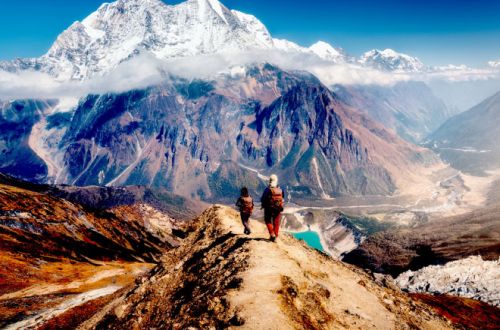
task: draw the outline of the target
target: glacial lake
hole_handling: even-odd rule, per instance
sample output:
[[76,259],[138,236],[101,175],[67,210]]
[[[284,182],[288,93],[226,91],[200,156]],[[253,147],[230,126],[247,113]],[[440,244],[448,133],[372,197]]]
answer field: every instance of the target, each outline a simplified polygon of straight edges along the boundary
[[294,237],[300,240],[302,240],[306,242],[306,244],[313,248],[323,252],[325,252],[322,246],[319,235],[316,231],[307,231],[303,232],[291,233]]

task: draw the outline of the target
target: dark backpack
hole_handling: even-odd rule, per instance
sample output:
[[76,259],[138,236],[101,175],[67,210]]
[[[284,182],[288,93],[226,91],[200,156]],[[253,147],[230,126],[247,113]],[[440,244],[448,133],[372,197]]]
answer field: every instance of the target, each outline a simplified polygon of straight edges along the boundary
[[240,212],[242,213],[251,215],[253,211],[253,199],[249,196],[245,197],[241,196],[240,199]]
[[283,211],[284,205],[283,195],[283,191],[278,187],[274,187],[276,188],[268,188],[270,189],[269,200],[269,206],[272,210],[280,212]]

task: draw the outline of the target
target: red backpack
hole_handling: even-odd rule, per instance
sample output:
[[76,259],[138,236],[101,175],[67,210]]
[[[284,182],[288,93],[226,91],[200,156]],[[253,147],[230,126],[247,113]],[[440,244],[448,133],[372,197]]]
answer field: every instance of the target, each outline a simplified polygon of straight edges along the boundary
[[269,207],[272,209],[280,212],[283,211],[284,206],[283,193],[281,189],[282,188],[276,187],[274,188],[270,188]]
[[241,196],[240,199],[240,212],[242,213],[251,215],[253,211],[253,199],[249,196],[245,197]]

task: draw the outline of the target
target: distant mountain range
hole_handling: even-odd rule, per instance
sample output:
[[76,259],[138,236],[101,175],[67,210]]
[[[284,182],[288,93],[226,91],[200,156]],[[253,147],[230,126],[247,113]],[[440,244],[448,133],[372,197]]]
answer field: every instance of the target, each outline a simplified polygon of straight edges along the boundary
[[429,69],[417,58],[388,49],[382,51],[376,50],[368,51],[358,60],[346,54],[342,49],[334,47],[324,42],[319,42],[308,48],[302,47],[290,41],[274,39],[266,28],[256,17],[234,10],[230,10],[216,0],[191,0],[175,5],[168,5],[159,0],[119,0],[114,2],[104,4],[96,11],[80,22],[75,22],[59,36],[48,52],[40,58],[24,59],[0,63],[0,68],[13,72],[25,70],[34,70],[48,73],[60,80],[83,80],[110,72],[120,64],[141,54],[148,53],[161,60],[167,60],[191,56],[221,53],[235,54],[251,50],[276,50],[294,53],[305,53],[333,63],[351,63],[390,72],[421,72]]
[[334,92],[345,102],[354,107],[363,111],[372,118],[377,121],[384,124],[384,126],[391,129],[404,139],[413,143],[417,143],[421,141],[435,130],[447,119],[451,116],[451,112],[441,99],[437,97],[429,87],[424,82],[411,81],[406,82],[399,82],[392,86],[385,86],[375,85],[363,86],[359,85],[351,86],[344,86],[338,85],[333,87]]
[[454,167],[473,174],[482,174],[486,171],[500,168],[500,129],[500,92],[499,92],[467,111],[451,118],[447,121],[426,140],[425,146],[431,148]]
[[[181,195],[217,200],[236,193],[239,185],[246,184],[254,191],[261,189],[265,177],[272,172],[278,173],[292,188],[294,195],[326,198],[339,195],[389,195],[418,177],[419,170],[438,161],[432,153],[412,144],[420,141],[451,116],[449,109],[423,82],[401,82],[386,86],[366,85],[326,86],[311,74],[290,69],[284,70],[256,59],[257,63],[238,66],[210,78],[188,79],[165,73],[160,82],[121,93],[87,95],[74,107],[63,107],[61,100],[12,100],[0,103],[0,150],[2,157],[0,170],[25,179],[82,185],[109,185],[137,184],[168,188]],[[306,55],[327,63],[339,63],[397,74],[432,70],[416,58],[390,50],[371,50],[356,60],[341,49],[320,41],[306,49],[292,42],[273,38],[263,24],[253,16],[229,9],[215,0],[190,0],[177,5],[167,5],[159,0],[119,0],[102,6],[81,22],[76,22],[60,35],[47,54],[37,59],[21,59],[0,64],[0,68],[13,72],[34,70],[47,73],[60,81],[85,81],[110,73],[120,65],[142,54],[147,54],[160,61],[216,54],[239,54],[259,50]]]

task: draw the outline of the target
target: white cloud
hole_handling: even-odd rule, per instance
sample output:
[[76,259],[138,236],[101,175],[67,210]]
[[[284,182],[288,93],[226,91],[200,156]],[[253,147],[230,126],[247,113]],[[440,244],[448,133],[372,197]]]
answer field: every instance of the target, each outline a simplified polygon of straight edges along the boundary
[[489,60],[488,65],[493,68],[497,68],[500,69],[500,59],[494,61],[490,61]]
[[76,81],[64,82],[58,81],[47,74],[31,71],[24,71],[17,73],[11,73],[0,70],[0,99],[80,97],[92,93],[121,92],[156,85],[166,80],[170,75],[191,79],[212,79],[222,73],[230,73],[232,67],[242,66],[267,62],[278,66],[286,70],[303,70],[311,72],[327,85],[341,84],[345,85],[354,84],[366,84],[391,85],[401,81],[416,80],[427,81],[431,80],[464,81],[482,80],[499,77],[500,71],[492,69],[474,69],[463,66],[455,66],[437,67],[426,73],[390,73],[377,70],[350,63],[337,64],[323,60],[312,54],[296,52],[285,52],[278,50],[260,50],[250,52],[234,54],[222,54],[190,57],[168,61],[161,61],[151,54],[143,54],[123,63],[106,75],[95,77],[89,80],[81,82]]
[[453,82],[472,81],[483,80],[496,79],[500,77],[499,72],[495,70],[488,68],[480,69],[467,67],[466,65],[449,65],[447,66],[433,67],[431,71],[427,73],[418,75],[416,78],[422,80],[443,80]]
[[0,71],[0,99],[45,98],[43,99],[68,97],[72,98],[79,97],[93,93],[120,92],[138,88],[142,88],[161,83],[164,79],[164,75],[161,70],[161,63],[150,55],[142,55],[124,63],[108,74],[103,76],[99,76],[83,82],[77,81],[59,81],[53,77],[46,73],[35,71],[22,71],[15,73]]

